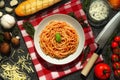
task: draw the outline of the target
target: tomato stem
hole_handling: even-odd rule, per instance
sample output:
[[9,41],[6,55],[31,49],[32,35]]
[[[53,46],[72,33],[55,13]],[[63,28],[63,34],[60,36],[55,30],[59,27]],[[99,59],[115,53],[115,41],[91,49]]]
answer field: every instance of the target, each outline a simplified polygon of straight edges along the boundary
[[110,73],[110,71],[108,71],[105,69],[104,71],[103,69],[103,74]]

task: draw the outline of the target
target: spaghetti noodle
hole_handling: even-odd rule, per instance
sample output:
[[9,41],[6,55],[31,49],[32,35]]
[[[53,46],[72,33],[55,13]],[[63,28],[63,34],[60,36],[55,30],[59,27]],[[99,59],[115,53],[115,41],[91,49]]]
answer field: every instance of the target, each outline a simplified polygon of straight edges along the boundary
[[[54,58],[61,59],[66,57],[74,53],[76,50],[79,43],[78,35],[75,29],[67,23],[63,21],[59,21],[53,20],[55,21],[50,21],[48,25],[44,28],[40,34],[40,40],[39,42],[42,49],[45,54],[50,56]],[[61,37],[61,42],[57,42],[55,39],[56,32],[57,33],[59,33]]]

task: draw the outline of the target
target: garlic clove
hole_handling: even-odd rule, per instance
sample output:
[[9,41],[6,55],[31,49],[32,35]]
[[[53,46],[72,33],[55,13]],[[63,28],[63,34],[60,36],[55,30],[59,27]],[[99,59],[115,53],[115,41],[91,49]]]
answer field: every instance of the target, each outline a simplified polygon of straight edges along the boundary
[[4,29],[10,29],[14,26],[16,22],[15,18],[11,15],[10,14],[6,14],[2,16],[1,19],[1,24]]

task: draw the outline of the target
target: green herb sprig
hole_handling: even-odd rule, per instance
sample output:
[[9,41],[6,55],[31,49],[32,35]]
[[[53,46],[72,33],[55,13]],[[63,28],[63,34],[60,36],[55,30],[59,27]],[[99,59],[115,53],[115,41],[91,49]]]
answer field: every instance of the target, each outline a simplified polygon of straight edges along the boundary
[[84,11],[86,12],[88,9],[89,4],[90,5],[91,0],[83,0],[82,5]]
[[28,34],[33,38],[34,38],[35,29],[34,29],[33,25],[29,22],[23,22],[23,26]]
[[88,27],[88,24],[83,21],[85,20],[81,17],[77,18],[74,12],[71,12],[67,14],[72,17],[78,21],[81,25],[83,28]]

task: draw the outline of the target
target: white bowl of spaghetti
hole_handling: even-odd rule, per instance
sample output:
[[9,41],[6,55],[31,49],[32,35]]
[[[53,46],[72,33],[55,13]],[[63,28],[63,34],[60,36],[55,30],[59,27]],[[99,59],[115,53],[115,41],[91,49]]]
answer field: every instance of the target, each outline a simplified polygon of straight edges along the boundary
[[70,16],[69,15],[61,14],[56,14],[49,16],[43,19],[40,23],[38,27],[35,32],[34,39],[34,41],[35,47],[37,51],[41,58],[42,58],[46,61],[52,64],[59,65],[61,65],[69,63],[76,59],[81,53],[84,46],[85,40],[84,32],[82,28],[82,27],[79,22]]

